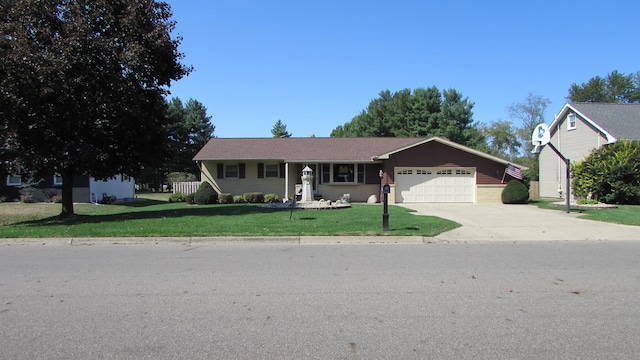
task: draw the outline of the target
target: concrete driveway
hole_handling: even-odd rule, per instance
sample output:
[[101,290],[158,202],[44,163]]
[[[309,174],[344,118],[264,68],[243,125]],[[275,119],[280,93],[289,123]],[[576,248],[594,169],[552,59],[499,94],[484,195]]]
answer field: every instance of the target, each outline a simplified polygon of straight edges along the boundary
[[432,215],[458,222],[464,226],[434,237],[435,241],[505,241],[528,240],[640,240],[640,227],[608,223],[577,218],[579,214],[575,213],[567,214],[566,212],[541,209],[530,205],[472,204],[400,204],[407,208],[416,210],[418,215]]

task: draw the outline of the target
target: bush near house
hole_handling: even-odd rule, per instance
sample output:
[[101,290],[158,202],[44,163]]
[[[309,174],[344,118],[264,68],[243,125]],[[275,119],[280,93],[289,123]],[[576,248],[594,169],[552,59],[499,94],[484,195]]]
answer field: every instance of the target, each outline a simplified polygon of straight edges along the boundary
[[234,200],[233,196],[229,193],[221,193],[220,195],[219,193],[219,198],[218,200],[220,204],[231,204],[235,201]]
[[264,197],[263,193],[259,192],[248,192],[243,194],[244,201],[248,203],[263,203],[264,201]]
[[205,181],[199,187],[195,194],[194,199],[195,204],[200,205],[215,204],[218,200],[218,194],[209,183]]
[[234,196],[233,197],[233,203],[238,204],[245,203],[244,197],[241,195],[236,195]]
[[521,182],[517,180],[511,180],[506,186],[503,190],[501,195],[502,197],[502,202],[505,204],[524,204],[528,203],[529,197],[529,192],[526,185]]
[[278,195],[270,193],[271,194],[266,194],[264,197],[264,202],[269,204],[280,201]]
[[589,156],[582,161],[572,164],[571,168],[572,174],[572,185],[575,196],[595,199],[605,203],[618,204],[640,204],[640,143],[622,139],[614,143],[604,146],[592,151]]
[[169,202],[171,203],[184,202],[186,201],[185,196],[186,195],[180,192],[177,192],[172,194],[169,197]]

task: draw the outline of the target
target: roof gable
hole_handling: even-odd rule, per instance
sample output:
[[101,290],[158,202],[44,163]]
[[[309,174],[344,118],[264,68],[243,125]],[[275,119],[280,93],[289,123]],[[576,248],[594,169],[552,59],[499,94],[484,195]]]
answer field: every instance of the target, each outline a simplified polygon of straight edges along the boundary
[[475,155],[495,162],[505,164],[503,165],[511,164],[515,166],[524,170],[528,169],[528,167],[513,163],[481,151],[474,149],[452,141],[445,138],[436,136],[431,138],[425,139],[415,144],[386,153],[378,156],[377,159],[389,159],[389,156],[416,146],[431,142],[437,142],[450,147]]
[[636,140],[640,140],[640,104],[589,103],[567,103],[553,121],[549,128],[552,133],[556,131],[557,126],[565,119],[569,112],[575,112],[581,118],[605,137],[610,144],[620,138],[626,138]]

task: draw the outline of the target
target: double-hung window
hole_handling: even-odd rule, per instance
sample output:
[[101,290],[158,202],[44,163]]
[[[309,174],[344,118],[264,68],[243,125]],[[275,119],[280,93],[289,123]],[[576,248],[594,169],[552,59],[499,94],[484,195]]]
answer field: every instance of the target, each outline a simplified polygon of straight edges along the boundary
[[574,113],[572,113],[567,116],[567,129],[570,130],[576,129],[576,114]]
[[278,178],[279,176],[279,165],[277,164],[266,164],[265,167],[265,177],[268,178]]
[[53,184],[54,186],[58,186],[63,185],[63,183],[62,176],[59,174],[55,174],[53,177]]
[[225,173],[224,177],[227,178],[237,178],[239,177],[238,172],[238,165],[234,164],[229,164],[225,166]]
[[12,174],[7,176],[7,180],[6,182],[7,186],[18,186],[22,185],[21,176],[22,175],[16,175]]

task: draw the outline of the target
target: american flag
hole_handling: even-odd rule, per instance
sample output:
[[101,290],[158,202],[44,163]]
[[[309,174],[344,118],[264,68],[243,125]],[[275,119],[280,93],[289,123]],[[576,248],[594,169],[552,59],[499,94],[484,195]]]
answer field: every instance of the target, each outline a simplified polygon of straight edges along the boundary
[[518,168],[510,164],[508,164],[506,170],[505,168],[505,172],[514,178],[521,180],[523,179],[522,171]]

